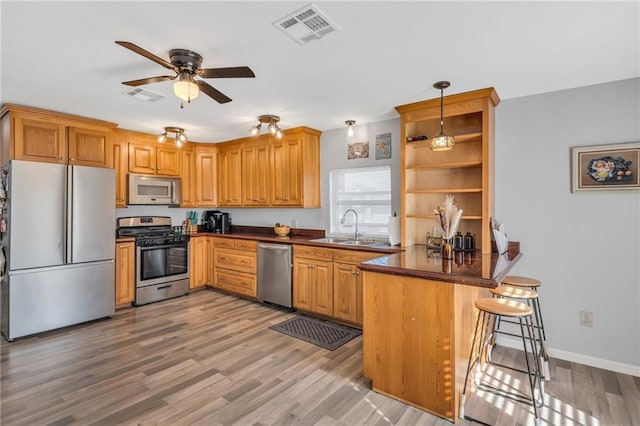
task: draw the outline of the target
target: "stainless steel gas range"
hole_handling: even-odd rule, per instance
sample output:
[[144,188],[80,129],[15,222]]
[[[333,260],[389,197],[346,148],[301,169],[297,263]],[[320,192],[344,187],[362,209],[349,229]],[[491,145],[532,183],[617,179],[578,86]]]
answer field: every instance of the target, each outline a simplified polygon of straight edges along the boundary
[[134,304],[137,306],[184,295],[189,293],[189,235],[171,233],[171,217],[141,216],[137,217],[125,217],[117,219],[117,237],[136,237],[136,277],[135,282],[136,288]]

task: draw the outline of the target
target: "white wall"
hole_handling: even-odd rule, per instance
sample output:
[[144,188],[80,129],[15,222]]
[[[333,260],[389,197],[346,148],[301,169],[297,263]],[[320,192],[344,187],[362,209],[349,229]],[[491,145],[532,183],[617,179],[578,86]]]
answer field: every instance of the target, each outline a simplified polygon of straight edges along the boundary
[[[640,141],[640,78],[622,81],[502,101],[496,110],[496,217],[506,225],[510,239],[520,241],[524,256],[511,273],[536,277],[544,282],[540,296],[549,344],[559,357],[582,359],[584,363],[598,363],[603,360],[623,364],[640,376],[640,191],[588,192],[570,194],[570,147]],[[581,327],[579,321],[580,310],[593,311],[593,328]]]

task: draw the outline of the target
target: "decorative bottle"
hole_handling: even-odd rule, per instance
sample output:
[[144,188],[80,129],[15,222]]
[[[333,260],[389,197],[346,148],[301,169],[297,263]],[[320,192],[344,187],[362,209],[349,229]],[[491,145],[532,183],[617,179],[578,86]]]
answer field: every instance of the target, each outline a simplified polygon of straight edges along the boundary
[[475,237],[469,232],[467,232],[464,238],[464,251],[474,251],[475,249]]
[[453,239],[453,250],[456,251],[462,251],[464,248],[464,238],[461,232],[459,230],[455,235]]
[[445,259],[452,259],[453,257],[453,252],[452,239],[443,239],[442,246],[442,258]]

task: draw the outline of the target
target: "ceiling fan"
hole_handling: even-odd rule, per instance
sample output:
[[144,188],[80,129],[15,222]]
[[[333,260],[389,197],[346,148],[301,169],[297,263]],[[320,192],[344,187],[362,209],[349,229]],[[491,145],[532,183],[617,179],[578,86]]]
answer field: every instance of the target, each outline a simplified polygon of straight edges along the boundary
[[256,76],[248,66],[217,68],[200,68],[202,61],[202,55],[187,49],[173,49],[169,51],[170,62],[163,59],[130,42],[122,41],[116,41],[115,43],[149,59],[175,72],[175,76],[159,76],[123,82],[123,84],[130,86],[138,86],[163,81],[179,79],[174,83],[174,93],[181,99],[189,103],[198,96],[200,90],[219,103],[226,103],[233,100],[201,79],[197,81],[194,77],[198,76],[202,78],[252,78]]

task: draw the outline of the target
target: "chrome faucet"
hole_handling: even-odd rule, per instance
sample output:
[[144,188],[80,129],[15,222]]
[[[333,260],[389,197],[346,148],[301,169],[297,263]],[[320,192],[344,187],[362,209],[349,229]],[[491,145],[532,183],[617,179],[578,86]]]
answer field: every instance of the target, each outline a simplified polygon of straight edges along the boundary
[[347,209],[343,215],[340,221],[340,223],[344,225],[346,216],[348,212],[353,212],[355,216],[355,225],[354,240],[358,240],[360,236],[358,232],[358,213],[353,209]]

